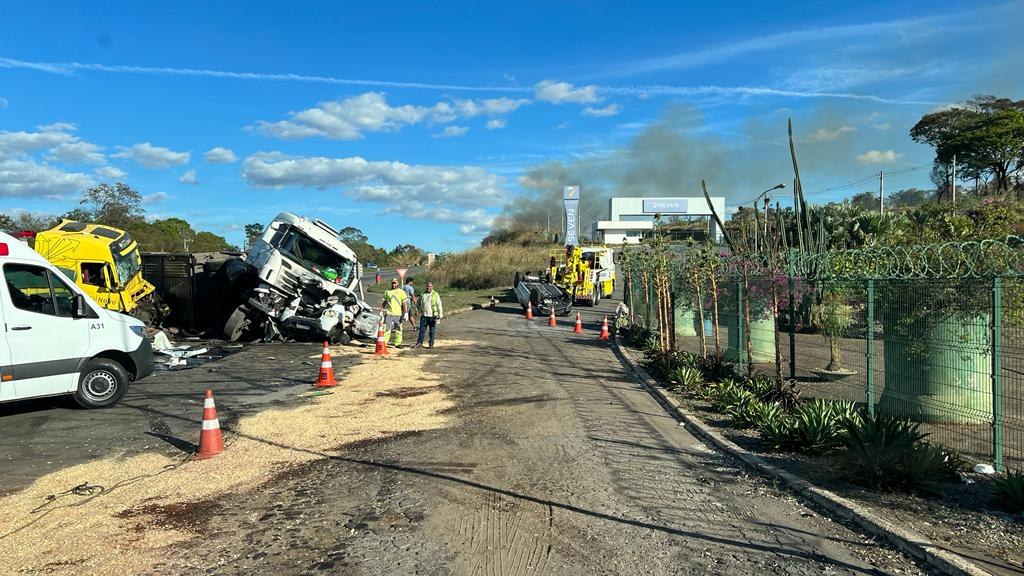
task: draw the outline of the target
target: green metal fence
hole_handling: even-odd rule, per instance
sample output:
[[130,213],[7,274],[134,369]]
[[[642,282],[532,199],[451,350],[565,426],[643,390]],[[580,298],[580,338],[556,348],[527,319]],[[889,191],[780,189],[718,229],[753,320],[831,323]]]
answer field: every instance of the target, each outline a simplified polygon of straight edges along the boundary
[[[733,257],[723,257],[724,264],[715,274],[717,290],[712,298],[710,277],[699,281],[701,297],[680,266],[673,267],[672,300],[676,349],[714,354],[712,303],[717,300],[722,353],[744,371],[761,371],[797,380],[804,397],[848,400],[870,411],[904,416],[920,422],[932,440],[957,450],[970,461],[991,463],[998,469],[1024,469],[1024,252],[1019,239],[1011,238],[1004,242],[966,243],[879,250],[838,251],[800,259],[793,254],[777,265],[748,265]],[[626,263],[628,282],[625,298],[636,323],[657,327],[655,293],[643,279],[643,259]],[[689,255],[683,250],[673,257],[683,263]]]

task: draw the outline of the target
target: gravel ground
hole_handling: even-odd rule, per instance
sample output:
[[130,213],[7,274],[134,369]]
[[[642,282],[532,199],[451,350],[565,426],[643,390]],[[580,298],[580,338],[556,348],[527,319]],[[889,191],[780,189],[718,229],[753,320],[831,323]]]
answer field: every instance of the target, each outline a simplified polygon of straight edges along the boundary
[[816,512],[694,439],[623,373],[608,343],[595,340],[597,311],[585,310],[586,335],[574,335],[566,324],[550,329],[542,321],[525,322],[514,304],[505,304],[492,311],[477,311],[444,322],[441,335],[479,343],[448,348],[425,364],[425,374],[440,377],[440,387],[454,400],[448,427],[362,443],[283,473],[257,490],[198,503],[194,510],[168,512],[166,521],[185,525],[202,539],[171,548],[152,574],[309,574],[323,572],[358,575],[397,574],[922,574],[926,572],[894,550]]

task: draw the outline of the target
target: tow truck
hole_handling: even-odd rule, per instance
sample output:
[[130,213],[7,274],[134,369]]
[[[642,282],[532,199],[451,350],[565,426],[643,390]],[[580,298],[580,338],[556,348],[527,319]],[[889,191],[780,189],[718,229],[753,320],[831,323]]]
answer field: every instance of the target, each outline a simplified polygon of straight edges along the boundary
[[549,275],[553,282],[567,292],[577,305],[597,306],[602,298],[610,297],[614,290],[616,277],[613,250],[605,247],[591,246],[582,247],[569,245],[563,250],[553,251],[550,256]]

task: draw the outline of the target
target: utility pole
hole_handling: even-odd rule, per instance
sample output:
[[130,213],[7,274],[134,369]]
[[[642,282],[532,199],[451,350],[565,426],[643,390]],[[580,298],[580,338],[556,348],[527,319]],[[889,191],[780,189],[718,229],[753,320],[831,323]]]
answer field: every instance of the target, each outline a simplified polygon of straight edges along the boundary
[[956,200],[956,154],[953,155],[952,164],[951,192],[953,205],[955,206]]
[[884,215],[884,207],[883,184],[884,172],[880,170],[879,177],[879,199],[880,213]]

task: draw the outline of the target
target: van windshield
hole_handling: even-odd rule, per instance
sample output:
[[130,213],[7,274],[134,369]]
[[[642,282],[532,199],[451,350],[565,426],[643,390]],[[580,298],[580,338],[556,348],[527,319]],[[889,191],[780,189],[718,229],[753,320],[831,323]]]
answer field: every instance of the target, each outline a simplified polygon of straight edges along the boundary
[[304,234],[295,227],[290,227],[280,238],[275,247],[308,270],[338,284],[345,285],[349,283],[354,272],[354,263]]
[[112,256],[117,277],[117,282],[123,285],[128,283],[140,270],[140,258],[138,249],[137,247],[123,255],[112,249]]

